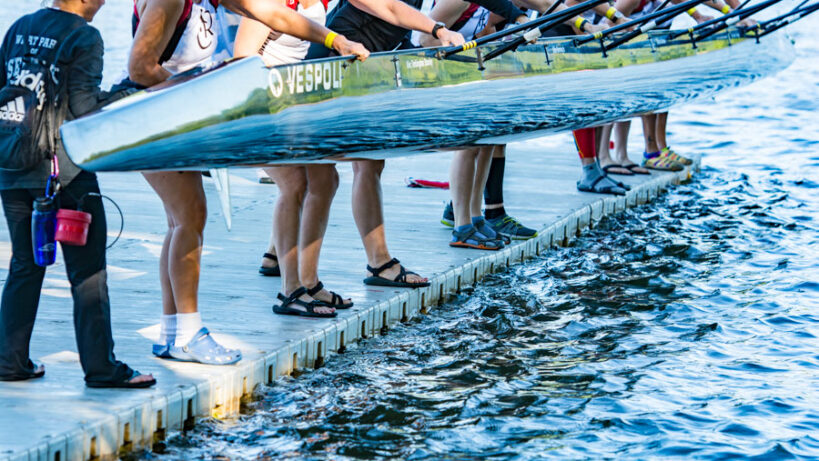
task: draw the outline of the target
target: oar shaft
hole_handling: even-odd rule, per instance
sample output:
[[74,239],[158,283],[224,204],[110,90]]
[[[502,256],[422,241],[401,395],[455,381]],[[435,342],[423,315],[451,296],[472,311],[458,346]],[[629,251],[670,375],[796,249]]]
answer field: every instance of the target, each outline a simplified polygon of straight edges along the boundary
[[758,35],[759,38],[763,37],[799,20],[819,10],[819,3],[803,8],[803,9],[797,12],[793,13],[798,15],[797,17],[791,20],[785,20],[774,26],[766,29]]
[[587,0],[587,1],[561,11],[540,17],[526,23],[517,25],[489,35],[468,42],[461,46],[455,46],[444,48],[438,51],[437,55],[440,57],[447,57],[453,54],[479,46],[519,32],[531,30],[541,25],[552,21],[557,18],[566,15],[571,16],[605,2],[607,0]]
[[723,24],[732,19],[743,15],[754,14],[762,9],[779,2],[780,0],[768,0],[764,2],[750,7],[743,8],[739,8],[718,18],[703,22],[689,29],[672,34],[671,39],[676,38],[682,35],[691,34],[706,28],[719,24]]
[[[745,19],[777,3],[782,0],[769,0],[753,7],[747,8],[741,11],[736,11],[737,15],[733,16],[738,21]],[[714,25],[709,29],[699,34],[695,37],[696,42],[711,36],[729,27],[734,21],[729,22],[727,19],[718,24]],[[730,15],[725,15],[724,18]]]
[[[682,13],[682,11],[675,8],[673,8],[666,11],[666,15],[662,15],[655,20],[657,21],[652,20],[650,24],[654,24],[649,28],[646,27],[647,24],[643,25],[632,31],[631,31],[616,39],[609,44],[604,46],[604,51],[610,50],[628,42],[635,38],[641,34],[647,32],[658,24],[671,20],[677,15]],[[703,0],[700,4],[707,0]]]
[[690,9],[692,7],[703,2],[705,0],[689,0],[687,1],[664,10],[659,10],[634,20],[618,25],[613,26],[603,31],[588,37],[576,40],[576,44],[581,44],[600,39],[613,33],[646,23],[656,18],[661,17],[672,12],[679,12]]

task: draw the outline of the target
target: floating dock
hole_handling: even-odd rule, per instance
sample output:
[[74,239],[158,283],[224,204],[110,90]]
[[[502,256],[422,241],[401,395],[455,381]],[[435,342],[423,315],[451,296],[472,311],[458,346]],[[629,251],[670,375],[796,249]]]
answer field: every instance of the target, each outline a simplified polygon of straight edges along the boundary
[[[76,350],[72,319],[72,301],[61,258],[47,272],[31,346],[31,357],[46,364],[45,378],[24,382],[0,382],[0,460],[86,460],[108,457],[160,443],[172,432],[192,427],[200,416],[228,417],[237,414],[243,396],[281,376],[320,365],[350,342],[387,332],[392,325],[409,320],[446,301],[462,287],[472,285],[487,274],[505,269],[570,241],[604,217],[652,200],[669,187],[691,177],[691,171],[617,177],[633,187],[624,198],[576,192],[575,181],[580,172],[576,154],[566,135],[508,147],[505,193],[507,210],[524,223],[539,229],[538,237],[494,252],[450,248],[447,244],[450,232],[438,222],[449,191],[405,188],[404,176],[445,181],[451,155],[443,153],[388,160],[383,179],[387,235],[390,251],[410,269],[430,277],[431,287],[415,290],[363,286],[366,258],[350,209],[352,172],[349,165],[339,164],[341,182],[331,214],[319,272],[327,288],[353,298],[356,306],[333,319],[313,319],[276,316],[271,311],[281,280],[256,273],[268,241],[276,186],[258,183],[255,169],[230,170],[233,207],[233,230],[226,231],[213,181],[204,179],[210,207],[201,273],[200,307],[205,324],[224,345],[241,348],[245,359],[233,366],[210,366],[156,359],[150,353],[151,344],[158,336],[161,307],[157,261],[166,228],[161,202],[137,173],[109,173],[100,175],[101,189],[119,204],[125,214],[125,232],[108,254],[109,289],[117,357],[140,371],[155,374],[159,385],[149,390],[106,390],[85,388]],[[6,278],[10,249],[6,225],[0,228],[0,278]],[[118,233],[120,217],[107,202],[109,241]]]

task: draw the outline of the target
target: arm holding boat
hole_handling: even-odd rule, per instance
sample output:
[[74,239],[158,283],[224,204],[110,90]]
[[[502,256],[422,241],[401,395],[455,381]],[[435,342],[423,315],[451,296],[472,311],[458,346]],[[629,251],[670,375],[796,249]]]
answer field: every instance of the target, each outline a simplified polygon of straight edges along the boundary
[[[430,34],[437,23],[419,11],[412,7],[398,0],[349,0],[352,5],[393,25],[408,29]],[[442,44],[446,46],[457,45],[462,45],[465,41],[462,35],[445,28],[438,30],[437,34]]]
[[163,51],[169,44],[177,22],[183,11],[184,5],[184,0],[177,0],[155,1],[148,0],[143,3],[144,7],[140,13],[140,22],[135,35],[128,63],[128,72],[131,80],[145,87],[149,87],[164,81],[172,74],[158,64]]
[[323,44],[334,49],[341,55],[355,55],[360,61],[365,59],[369,56],[369,52],[361,43],[351,41],[342,35],[337,34],[323,26],[312,21],[293,10],[274,1],[244,0],[222,0],[222,4],[227,8],[237,13],[260,22],[273,30],[315,43]]

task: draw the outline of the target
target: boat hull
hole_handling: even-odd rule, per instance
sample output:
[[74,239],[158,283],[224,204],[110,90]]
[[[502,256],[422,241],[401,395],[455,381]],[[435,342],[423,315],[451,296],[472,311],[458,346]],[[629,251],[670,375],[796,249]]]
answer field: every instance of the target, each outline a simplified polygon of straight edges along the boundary
[[654,112],[757,80],[787,67],[794,58],[793,46],[784,34],[774,34],[759,43],[731,31],[698,44],[697,50],[683,41],[667,41],[663,32],[611,52],[604,58],[595,44],[573,47],[568,40],[551,40],[529,45],[485,63],[485,69],[479,71],[473,52],[460,60],[437,60],[425,50],[375,56],[363,63],[338,60],[324,60],[268,69],[258,58],[247,58],[168,88],[133,96],[90,116],[65,124],[61,132],[68,155],[82,168],[93,171],[171,170],[331,161],[356,158],[386,158],[467,145],[503,143],[571,129],[593,126],[648,112]]

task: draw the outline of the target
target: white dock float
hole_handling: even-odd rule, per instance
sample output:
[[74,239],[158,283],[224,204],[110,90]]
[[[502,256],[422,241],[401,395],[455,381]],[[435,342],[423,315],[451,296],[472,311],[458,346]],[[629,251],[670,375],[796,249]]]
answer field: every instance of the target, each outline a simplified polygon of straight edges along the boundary
[[[299,369],[311,369],[351,342],[387,331],[391,325],[408,320],[447,300],[454,293],[488,274],[529,259],[557,245],[565,245],[605,216],[650,201],[669,186],[690,178],[691,171],[617,177],[634,187],[624,198],[576,192],[579,162],[567,136],[509,146],[506,170],[505,199],[507,210],[526,224],[540,229],[538,237],[495,252],[449,248],[449,231],[438,222],[449,191],[405,188],[404,176],[446,181],[450,155],[438,154],[389,160],[382,179],[389,248],[407,267],[431,278],[431,286],[420,291],[363,286],[366,259],[350,210],[351,168],[340,164],[341,184],[333,208],[321,260],[320,275],[327,288],[353,298],[356,306],[333,319],[313,319],[277,316],[271,310],[281,280],[257,274],[262,253],[266,251],[276,186],[259,184],[254,170],[230,170],[233,205],[233,231],[226,231],[212,181],[205,179],[210,214],[206,230],[199,303],[205,323],[220,341],[243,350],[244,360],[233,366],[218,367],[156,359],[150,353],[151,342],[158,337],[161,307],[157,260],[166,228],[160,201],[139,174],[101,174],[101,191],[115,200],[125,212],[125,233],[108,254],[109,287],[117,357],[144,373],[154,373],[159,385],[149,390],[106,390],[85,388],[76,352],[72,319],[72,302],[61,259],[47,273],[31,347],[31,357],[46,364],[46,377],[28,382],[0,383],[0,460],[87,460],[108,457],[161,442],[170,432],[193,426],[197,417],[236,415],[242,398],[258,386]],[[0,228],[0,278],[5,279],[11,250],[6,225]],[[119,229],[119,217],[108,203],[109,242]]]

